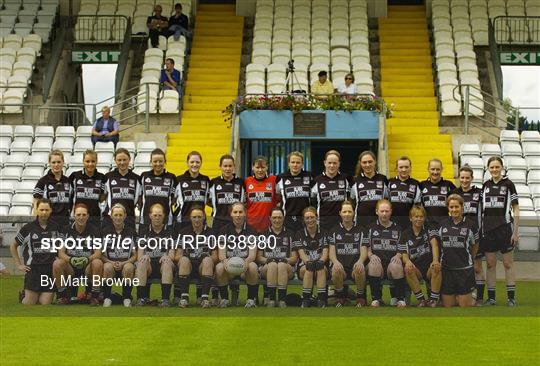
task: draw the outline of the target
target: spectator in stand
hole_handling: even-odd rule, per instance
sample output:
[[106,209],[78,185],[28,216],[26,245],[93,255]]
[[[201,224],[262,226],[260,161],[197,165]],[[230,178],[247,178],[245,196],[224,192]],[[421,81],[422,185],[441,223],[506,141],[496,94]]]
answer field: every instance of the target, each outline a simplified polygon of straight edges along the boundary
[[186,15],[182,13],[182,5],[179,3],[175,3],[175,12],[169,19],[168,26],[169,24],[169,31],[171,35],[173,35],[174,40],[177,42],[182,34],[186,39],[192,35],[188,30],[189,19]]
[[92,141],[95,145],[96,142],[108,142],[112,141],[116,145],[119,140],[119,122],[110,116],[110,109],[107,105],[102,108],[102,116],[96,120],[93,126],[92,133]]
[[334,87],[331,81],[327,80],[327,71],[320,71],[318,74],[318,80],[313,83],[311,89],[311,93],[320,97],[325,98],[330,94],[334,94]]
[[168,21],[166,17],[162,16],[162,9],[161,5],[156,5],[154,9],[154,14],[147,18],[147,26],[149,30],[149,35],[151,42],[152,47],[158,47],[159,41],[159,36],[161,35],[167,37],[169,30]]
[[167,58],[165,61],[165,68],[161,72],[160,81],[163,85],[163,90],[177,90],[180,94],[180,83],[181,75],[179,71],[174,68],[175,63],[172,58]]
[[339,85],[337,91],[338,89],[338,93],[342,94],[346,94],[353,95],[358,93],[358,89],[355,83],[355,79],[353,74],[349,73],[350,74],[346,74],[344,80],[344,84]]

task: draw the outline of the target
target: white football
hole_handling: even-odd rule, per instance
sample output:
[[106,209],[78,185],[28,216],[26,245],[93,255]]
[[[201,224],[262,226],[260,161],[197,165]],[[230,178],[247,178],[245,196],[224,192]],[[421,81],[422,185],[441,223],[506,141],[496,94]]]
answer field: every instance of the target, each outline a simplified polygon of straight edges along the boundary
[[234,276],[240,275],[240,274],[244,273],[245,269],[244,265],[245,263],[243,259],[239,257],[233,257],[229,259],[228,259],[227,263],[226,268],[225,268],[228,273]]

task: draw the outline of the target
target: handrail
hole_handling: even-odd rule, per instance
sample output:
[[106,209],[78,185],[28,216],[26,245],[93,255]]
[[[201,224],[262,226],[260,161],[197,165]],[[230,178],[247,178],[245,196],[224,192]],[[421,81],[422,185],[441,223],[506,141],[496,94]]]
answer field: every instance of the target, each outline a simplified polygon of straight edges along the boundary
[[131,19],[129,16],[127,19],[127,23],[123,41],[120,52],[115,78],[115,94],[119,95],[121,91],[124,76],[127,66],[129,58],[129,50],[131,46],[131,38],[132,28]]
[[[75,35],[75,43],[85,44],[86,43],[97,44],[101,43],[118,44],[123,44],[126,31],[130,22],[130,18],[124,15],[110,14],[85,14],[76,16],[76,22],[74,31]],[[126,25],[126,30],[122,36],[122,40],[118,37],[120,34],[117,27],[116,32],[114,32],[117,20],[120,25]],[[95,28],[99,24],[96,30]]]
[[538,45],[540,42],[540,17],[536,16],[498,16],[493,19],[493,31],[495,42],[499,45],[507,44],[508,45]]
[[493,22],[489,20],[488,25],[488,41],[491,57],[491,61],[495,79],[495,84],[497,95],[502,98],[503,92],[503,77],[502,70],[499,57],[499,51],[497,47],[497,43],[495,39],[495,34]]
[[52,45],[51,54],[44,72],[43,78],[42,95],[44,104],[48,99],[54,77],[63,52],[67,32],[64,27],[57,28],[58,32],[56,38],[54,42],[51,41]]

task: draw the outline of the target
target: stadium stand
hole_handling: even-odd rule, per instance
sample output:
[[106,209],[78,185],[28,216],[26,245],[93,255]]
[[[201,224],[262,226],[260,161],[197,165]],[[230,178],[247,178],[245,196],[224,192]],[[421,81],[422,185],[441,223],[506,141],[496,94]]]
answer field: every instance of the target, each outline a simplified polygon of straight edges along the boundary
[[434,88],[429,38],[425,10],[424,6],[389,6],[388,17],[379,19],[381,93],[386,102],[395,105],[393,118],[388,120],[388,160],[394,162],[402,155],[407,155],[413,160],[412,175],[416,177],[423,177],[429,160],[434,156],[441,158],[445,170],[443,174],[449,177],[454,177],[452,155],[451,136],[439,134],[437,103]]
[[185,160],[188,153],[193,150],[200,151],[204,157],[204,165],[203,170],[207,175],[216,176],[220,174],[219,167],[219,157],[230,150],[231,131],[223,121],[222,111],[238,94],[238,82],[240,70],[240,61],[242,50],[243,18],[235,15],[234,5],[204,5],[197,7],[196,24],[190,58],[190,65],[187,77],[189,81],[186,86],[182,114],[182,122],[179,133],[168,133],[167,152],[168,170],[176,174],[181,174],[185,169]]
[[14,34],[24,37],[34,34],[40,37],[46,44],[49,40],[58,8],[58,0],[45,0],[41,1],[37,0],[29,1],[15,0],[4,3],[0,10],[0,37],[4,37]]
[[321,0],[291,2],[278,0],[273,3],[259,0],[256,7],[255,23],[251,63],[246,68],[246,93],[283,93],[286,89],[288,62],[294,59],[295,75],[293,88],[309,91],[310,85],[316,80],[318,71],[328,71],[333,85],[337,87],[344,82],[344,76],[352,71],[357,72],[356,82],[360,93],[370,94],[374,92],[369,55],[368,30],[366,4],[365,0],[339,1],[330,2]]

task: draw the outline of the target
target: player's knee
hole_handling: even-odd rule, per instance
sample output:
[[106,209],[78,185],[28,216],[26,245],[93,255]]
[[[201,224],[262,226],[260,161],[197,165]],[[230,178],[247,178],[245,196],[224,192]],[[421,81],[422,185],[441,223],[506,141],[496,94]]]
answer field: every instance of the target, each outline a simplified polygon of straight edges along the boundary
[[130,278],[134,276],[135,268],[133,264],[132,263],[128,263],[124,265],[122,271],[123,277],[125,277]]
[[98,271],[102,270],[103,266],[103,262],[99,259],[93,259],[91,263],[91,267],[93,271]]
[[278,271],[280,272],[284,271],[288,271],[288,266],[290,266],[286,263],[283,263],[281,262],[277,264]]
[[55,273],[63,271],[64,265],[64,260],[57,258],[53,263],[53,272],[55,272]]
[[258,269],[256,264],[253,262],[249,263],[249,264],[247,268],[247,273],[251,275],[252,275],[256,274]]
[[371,261],[368,265],[368,274],[371,276],[380,276],[382,273],[383,269],[381,264],[379,263],[371,263]]
[[105,276],[109,277],[113,275],[114,271],[114,267],[113,267],[112,263],[108,262],[103,264],[103,272],[104,276]]
[[403,276],[403,267],[400,265],[396,263],[391,263],[388,267],[388,271],[389,271],[393,278],[397,279],[398,278],[402,278]]
[[222,277],[224,273],[225,272],[224,267],[222,263],[218,263],[215,268],[216,272],[216,274],[218,277]]
[[334,266],[332,269],[331,275],[333,279],[342,279],[344,276],[342,271],[337,269]]
[[277,270],[278,266],[278,263],[274,262],[270,262],[272,263],[267,263],[266,266],[267,266],[267,270],[273,270],[273,271]]
[[505,269],[505,270],[509,270],[513,268],[513,260],[511,259],[507,259],[503,258],[503,265]]

